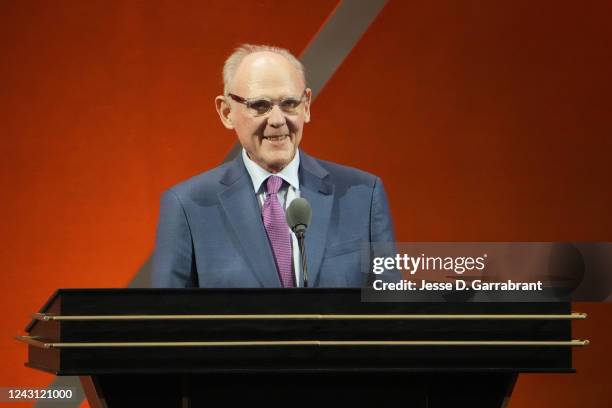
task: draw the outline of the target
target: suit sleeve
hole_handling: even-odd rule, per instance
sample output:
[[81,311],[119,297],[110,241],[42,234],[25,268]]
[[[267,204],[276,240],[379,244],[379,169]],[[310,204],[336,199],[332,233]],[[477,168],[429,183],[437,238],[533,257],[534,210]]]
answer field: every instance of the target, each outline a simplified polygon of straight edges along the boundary
[[184,208],[178,197],[172,190],[168,190],[162,195],[156,243],[152,265],[152,286],[159,288],[174,288],[197,287],[197,278],[191,233]]
[[[370,231],[371,253],[371,259],[378,257],[394,257],[397,252],[395,238],[394,228],[391,216],[386,193],[381,179],[377,177],[375,181],[372,199],[371,210]],[[371,278],[381,279],[387,282],[397,282],[401,280],[402,276],[400,271],[396,270],[389,270],[381,275],[373,276]]]
[[372,242],[395,242],[395,235],[387,198],[381,179],[377,177],[374,186],[371,209],[370,240]]

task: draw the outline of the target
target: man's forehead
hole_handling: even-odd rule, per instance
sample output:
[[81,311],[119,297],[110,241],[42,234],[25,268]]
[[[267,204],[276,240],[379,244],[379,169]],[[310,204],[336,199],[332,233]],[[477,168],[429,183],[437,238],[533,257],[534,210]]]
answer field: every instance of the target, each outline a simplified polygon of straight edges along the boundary
[[300,92],[303,85],[300,74],[294,65],[283,56],[279,54],[270,52],[256,52],[245,57],[238,68],[232,82],[234,91],[245,93],[279,93],[291,93]]

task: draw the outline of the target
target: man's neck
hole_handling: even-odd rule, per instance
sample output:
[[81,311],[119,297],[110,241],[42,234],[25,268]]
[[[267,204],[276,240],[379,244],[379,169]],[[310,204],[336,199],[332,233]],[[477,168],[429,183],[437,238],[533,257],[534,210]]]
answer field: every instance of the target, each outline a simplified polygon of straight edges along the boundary
[[298,171],[300,160],[299,151],[297,150],[292,160],[285,166],[281,170],[274,172],[268,170],[259,165],[250,158],[244,148],[242,151],[242,159],[249,175],[252,181],[255,192],[259,191],[262,183],[272,174],[278,175],[286,181],[290,185],[299,190],[299,182]]

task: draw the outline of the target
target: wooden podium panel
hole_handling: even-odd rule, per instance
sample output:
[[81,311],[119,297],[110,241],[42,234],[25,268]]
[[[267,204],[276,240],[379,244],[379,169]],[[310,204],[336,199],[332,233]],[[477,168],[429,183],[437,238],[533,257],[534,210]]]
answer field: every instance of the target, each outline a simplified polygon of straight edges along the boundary
[[570,312],[570,303],[460,303],[362,302],[360,291],[355,289],[296,289],[108,289],[58,290],[27,328],[28,335],[20,339],[29,343],[28,366],[56,374],[83,376],[83,384],[93,406],[127,406],[139,401],[147,406],[200,406],[214,402],[237,405],[256,402],[274,406],[286,405],[288,400],[323,405],[338,399],[356,406],[412,402],[410,406],[441,406],[500,407],[508,399],[517,375],[523,372],[572,373],[572,349],[587,342],[571,339],[571,321],[586,316]]

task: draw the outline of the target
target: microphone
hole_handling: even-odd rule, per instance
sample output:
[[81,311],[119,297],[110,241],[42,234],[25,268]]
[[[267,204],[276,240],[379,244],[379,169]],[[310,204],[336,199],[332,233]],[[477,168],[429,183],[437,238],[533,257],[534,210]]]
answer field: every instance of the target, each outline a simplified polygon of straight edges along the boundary
[[290,204],[286,212],[286,219],[289,226],[296,235],[305,233],[311,221],[312,215],[312,210],[307,200],[303,198],[295,198]]
[[306,199],[302,198],[295,198],[290,204],[286,211],[286,220],[289,227],[295,234],[298,240],[300,250],[303,280],[303,287],[308,287],[308,276],[306,260],[305,245],[305,234],[307,229],[311,222],[312,212],[310,205]]

